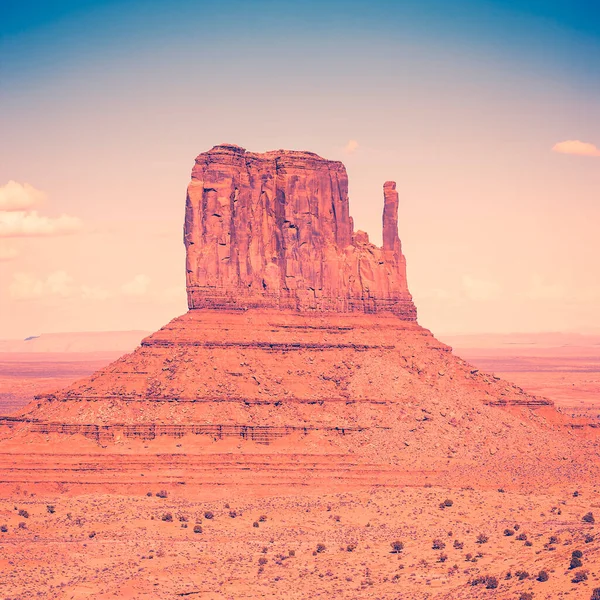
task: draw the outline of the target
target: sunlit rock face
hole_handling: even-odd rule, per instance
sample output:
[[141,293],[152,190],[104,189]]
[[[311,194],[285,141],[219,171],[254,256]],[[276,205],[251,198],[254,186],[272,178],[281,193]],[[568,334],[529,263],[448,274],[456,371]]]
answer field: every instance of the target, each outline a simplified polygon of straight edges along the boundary
[[416,310],[407,286],[406,265],[398,235],[398,195],[393,181],[384,184],[383,248],[371,244],[366,233],[354,229],[349,209],[347,172],[342,162],[326,160],[313,153],[281,150],[255,154],[235,145],[220,145],[196,157],[186,201],[185,235],[188,305],[190,309],[207,308],[225,309],[270,308],[305,311],[360,312],[391,312],[406,321],[416,321]]

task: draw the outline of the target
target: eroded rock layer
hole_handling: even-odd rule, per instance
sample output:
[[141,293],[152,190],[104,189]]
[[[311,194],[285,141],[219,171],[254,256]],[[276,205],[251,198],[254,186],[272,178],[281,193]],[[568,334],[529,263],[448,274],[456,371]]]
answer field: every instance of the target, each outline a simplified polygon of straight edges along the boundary
[[270,308],[307,311],[360,312],[392,312],[404,320],[416,321],[416,311],[407,285],[405,260],[398,235],[398,195],[393,181],[384,184],[383,248],[371,244],[365,232],[355,232],[349,210],[347,173],[342,162],[326,160],[311,152],[274,151],[261,154],[249,152],[235,145],[219,145],[197,157],[187,195],[185,233],[188,304],[190,309],[207,308],[227,309]]

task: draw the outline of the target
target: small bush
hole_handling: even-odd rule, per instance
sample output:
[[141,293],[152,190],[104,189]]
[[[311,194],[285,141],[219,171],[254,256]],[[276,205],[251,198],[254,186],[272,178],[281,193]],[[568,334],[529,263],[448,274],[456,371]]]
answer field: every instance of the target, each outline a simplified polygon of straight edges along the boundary
[[0,526],[0,532],[4,533],[8,532],[8,526],[5,524],[4,524]]
[[156,497],[161,498],[167,498],[168,495],[166,490],[162,490],[156,493]]
[[586,522],[587,523],[593,524],[595,523],[595,519],[592,512],[588,512],[582,517],[582,521]]
[[528,547],[530,547],[534,544],[531,541],[527,540],[524,545]]
[[446,546],[446,544],[440,539],[437,538],[433,540],[432,545],[432,549],[437,550],[443,550]]
[[258,520],[260,522],[266,522],[267,520],[267,516],[265,515],[261,515]]
[[48,513],[50,514],[54,514],[55,512],[55,506],[53,505],[47,505],[46,508]]
[[515,533],[515,531],[507,528],[507,529],[504,530],[504,535],[507,536],[513,536]]
[[21,509],[18,511],[18,515],[23,517],[24,518],[29,518],[29,514],[27,510],[23,509]]
[[592,595],[590,600],[600,600],[600,587],[593,589]]
[[554,545],[560,543],[560,539],[556,536],[552,535],[554,536],[550,536],[549,540],[549,544]]
[[582,558],[583,556],[583,552],[580,550],[574,550],[572,553],[572,558]]
[[397,554],[403,551],[404,546],[403,542],[399,541],[395,541],[391,543],[392,551],[392,553]]
[[494,589],[498,588],[498,581],[496,577],[491,576],[487,576],[486,579],[485,583],[486,585],[486,589]]
[[442,503],[447,507],[452,507],[453,505],[453,500],[449,499],[447,499]]
[[18,524],[18,528],[21,529],[27,529],[26,523],[24,522],[19,522]]
[[453,547],[456,549],[463,549],[464,545],[464,543],[458,540],[454,540]]
[[172,522],[173,520],[173,516],[169,511],[168,513],[164,513],[161,518],[163,522],[164,521],[167,522]]
[[317,544],[316,551],[317,553],[321,553],[325,551],[326,550],[326,546],[322,543],[318,543],[320,544]]
[[196,524],[193,529],[193,532],[196,534],[200,534],[204,531],[203,530],[201,526],[202,525]]
[[571,558],[569,569],[572,570],[581,567],[583,563],[582,562],[579,558],[575,556]]
[[357,545],[356,543],[351,543],[349,544],[348,544],[346,549],[348,553],[349,552],[353,552],[356,549]]
[[291,557],[295,557],[295,550],[291,549],[290,551],[289,549],[288,555]]
[[254,523],[253,521],[253,526],[254,528],[258,528],[259,526],[259,524],[256,520]]
[[236,518],[237,516],[237,512],[235,510],[231,510],[229,513],[229,516],[232,518]]
[[586,544],[594,541],[594,536],[591,534],[587,534],[584,539],[584,541]]
[[549,577],[549,575],[547,571],[543,570],[541,570],[538,575],[537,580],[540,582],[544,582],[548,581]]
[[262,566],[266,564],[267,564],[268,560],[266,557],[260,557],[258,560],[258,564]]
[[489,537],[486,534],[480,533],[477,538],[477,543],[482,544],[486,543],[489,541]]
[[571,581],[574,583],[579,583],[587,580],[588,578],[587,571],[583,570],[582,570],[575,573],[574,576]]
[[519,597],[519,600],[533,600],[533,593],[529,592],[522,592]]
[[524,533],[520,533],[516,538],[517,540],[522,541],[526,541],[527,539],[527,535]]
[[187,523],[188,522],[188,518],[184,515],[179,515],[178,518],[179,521],[183,523]]
[[515,524],[513,527],[514,530],[517,531],[520,529],[520,525],[519,524]]
[[152,497],[153,495],[154,494],[150,491],[148,491],[146,495],[148,496],[146,497]]
[[214,518],[214,516],[213,512],[209,511],[206,511],[204,514],[204,518],[210,520]]
[[91,531],[88,535],[90,539],[92,539],[96,536],[96,532],[95,531]]
[[442,552],[439,556],[438,561],[439,562],[443,563],[444,561],[445,563],[448,558],[447,554],[443,553]]
[[527,571],[523,570],[519,570],[515,572],[515,576],[521,581],[525,580],[525,579],[529,578],[529,574]]

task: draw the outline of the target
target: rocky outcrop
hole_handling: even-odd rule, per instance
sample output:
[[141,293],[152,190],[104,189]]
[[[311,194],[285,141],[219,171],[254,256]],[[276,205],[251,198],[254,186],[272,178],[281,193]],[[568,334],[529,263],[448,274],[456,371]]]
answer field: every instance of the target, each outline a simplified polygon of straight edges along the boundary
[[223,144],[197,156],[186,201],[185,236],[188,304],[190,309],[205,308],[229,309],[268,308],[307,311],[359,312],[370,313],[388,311],[407,321],[416,321],[416,310],[407,286],[406,265],[398,235],[398,195],[393,181],[384,184],[383,249],[371,244],[365,232],[355,232],[349,212],[348,181],[345,168],[341,162],[326,160],[313,153],[281,150],[263,153],[251,153],[237,146]]

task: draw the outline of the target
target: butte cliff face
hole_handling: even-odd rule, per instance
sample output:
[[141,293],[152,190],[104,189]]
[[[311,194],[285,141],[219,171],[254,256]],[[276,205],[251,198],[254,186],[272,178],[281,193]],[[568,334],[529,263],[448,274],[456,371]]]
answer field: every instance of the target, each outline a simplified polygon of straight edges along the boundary
[[274,151],[261,154],[253,153],[234,145],[219,145],[197,157],[187,195],[184,237],[187,253],[186,262],[188,305],[190,309],[208,308],[227,309],[272,308],[305,311],[360,312],[392,312],[407,322],[416,320],[416,310],[407,286],[406,265],[398,235],[398,195],[393,181],[384,184],[383,248],[371,244],[366,233],[354,230],[349,211],[348,178],[342,162],[326,160],[311,152]]

